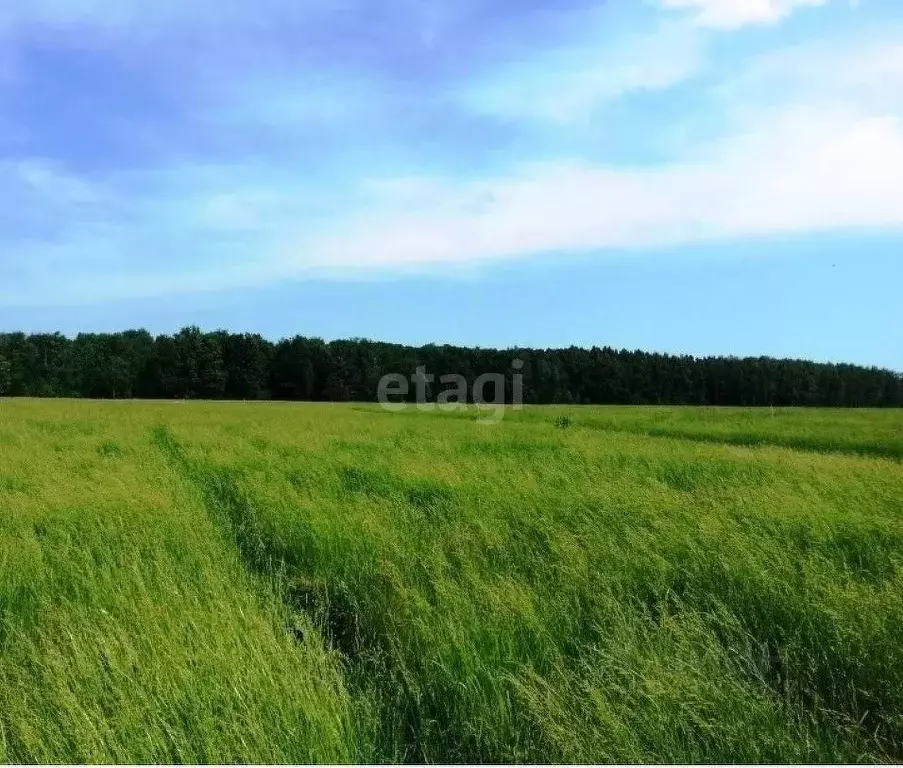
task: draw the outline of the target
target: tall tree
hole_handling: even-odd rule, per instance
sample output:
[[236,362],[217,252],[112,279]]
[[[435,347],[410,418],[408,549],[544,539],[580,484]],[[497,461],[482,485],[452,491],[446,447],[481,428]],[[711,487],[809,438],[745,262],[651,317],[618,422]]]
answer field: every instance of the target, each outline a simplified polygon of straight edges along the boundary
[[[520,359],[524,401],[540,403],[660,403],[712,405],[903,407],[903,377],[898,373],[882,369],[767,358],[696,358],[608,348],[522,349],[501,350],[430,345],[414,347],[356,339],[329,342],[297,336],[274,344],[255,334],[205,333],[193,325],[172,336],[152,336],[142,329],[113,334],[79,334],[73,341],[59,334],[0,334],[0,395],[41,396],[276,399],[297,400],[373,400],[380,380],[388,372],[411,377],[421,366],[437,379],[424,390],[429,400],[438,397],[444,388],[437,378],[443,374],[457,374],[472,385],[481,374],[503,373],[505,398],[510,400],[514,395],[512,362]],[[407,399],[415,398],[417,387],[411,387]]]
[[12,383],[12,367],[11,362],[4,357],[0,355],[0,396],[10,395]]

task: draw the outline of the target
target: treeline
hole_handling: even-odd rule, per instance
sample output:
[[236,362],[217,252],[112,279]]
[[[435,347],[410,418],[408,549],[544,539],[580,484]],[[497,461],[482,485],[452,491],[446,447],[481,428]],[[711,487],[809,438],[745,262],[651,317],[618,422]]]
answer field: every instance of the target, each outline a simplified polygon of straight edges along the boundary
[[[526,403],[623,404],[772,405],[882,407],[903,406],[903,376],[882,369],[767,358],[699,358],[603,348],[533,349],[500,350],[429,345],[418,348],[356,339],[327,342],[314,338],[296,337],[273,343],[258,335],[206,332],[191,326],[174,335],[153,336],[142,329],[112,334],[81,334],[72,340],[60,334],[0,334],[0,395],[48,397],[350,401],[375,401],[381,376],[390,372],[411,376],[419,365],[434,375],[459,374],[472,384],[481,373],[500,373],[506,377],[506,397],[511,397],[514,359],[523,360],[523,398]],[[427,388],[432,400],[443,387],[437,383]]]

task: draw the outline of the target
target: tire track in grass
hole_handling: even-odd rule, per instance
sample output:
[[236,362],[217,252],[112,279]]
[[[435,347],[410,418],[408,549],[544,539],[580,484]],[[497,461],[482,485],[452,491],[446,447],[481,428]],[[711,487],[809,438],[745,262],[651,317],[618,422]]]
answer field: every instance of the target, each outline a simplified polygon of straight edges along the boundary
[[[308,632],[318,633],[324,646],[338,653],[343,660],[342,671],[346,687],[354,697],[354,681],[347,677],[348,670],[362,649],[361,619],[350,597],[342,591],[314,581],[306,576],[290,553],[280,551],[278,544],[261,526],[250,498],[239,486],[237,470],[192,459],[167,426],[157,426],[151,430],[152,442],[179,474],[200,491],[206,512],[228,541],[235,547],[242,565],[248,573],[265,583],[286,609],[285,630],[296,644],[304,643]],[[366,762],[373,762],[379,752],[373,753],[371,726],[368,722],[358,734],[359,748]]]
[[339,651],[347,658],[353,657],[360,645],[358,617],[337,592],[321,589],[299,574],[287,554],[279,552],[271,538],[261,527],[250,499],[237,482],[237,470],[210,465],[190,458],[168,428],[160,426],[153,429],[152,438],[155,445],[179,473],[201,492],[205,509],[222,533],[235,548],[246,571],[265,582],[288,611],[286,630],[297,644],[304,642],[306,633],[321,630],[326,646]]
[[217,525],[228,537],[237,549],[245,568],[256,575],[271,576],[285,565],[269,552],[248,498],[241,491],[235,478],[235,472],[223,467],[206,466],[188,457],[184,449],[176,440],[168,428],[161,426],[152,429],[152,438],[155,445],[175,469],[202,493],[205,509]]
[[[249,573],[270,582],[295,619],[309,618],[316,608],[316,598],[300,579],[295,586],[287,577],[291,568],[287,558],[275,549],[270,539],[262,529],[256,516],[251,501],[238,484],[236,471],[227,467],[217,467],[190,458],[168,428],[160,426],[153,429],[152,438],[155,445],[179,473],[201,492],[206,512],[237,551],[243,566]],[[302,640],[303,630],[294,620],[289,629],[296,641]],[[346,632],[336,632],[337,637],[346,637]]]
[[261,526],[250,498],[239,486],[237,470],[204,463],[190,458],[166,426],[152,429],[153,442],[175,468],[201,492],[206,511],[237,551],[244,567],[248,572],[269,582],[295,619],[289,629],[297,641],[301,641],[304,630],[297,625],[318,626],[323,630],[329,645],[351,659],[360,648],[360,619],[350,602],[340,590],[329,590],[306,578],[289,552],[282,552],[269,534]]
[[[372,762],[425,763],[427,758],[421,738],[425,717],[415,681],[408,679],[406,671],[394,668],[390,659],[399,656],[390,639],[381,638],[366,626],[366,614],[360,610],[353,595],[340,585],[327,583],[311,577],[292,551],[283,551],[279,542],[263,528],[255,512],[253,499],[240,487],[240,470],[214,465],[190,456],[167,426],[158,426],[151,430],[151,440],[176,470],[201,493],[206,512],[239,554],[242,565],[249,573],[268,583],[286,608],[290,619],[286,628],[296,642],[304,642],[303,632],[318,631],[327,647],[340,655],[346,686],[354,699],[358,699],[368,720],[360,730],[373,740],[366,748]],[[408,503],[416,507],[431,507],[444,499],[442,490],[429,484],[418,484],[405,490]],[[369,490],[375,476],[349,468],[342,476],[345,490],[363,492]],[[376,721],[368,721],[375,713]]]
[[658,438],[750,448],[759,447],[774,447],[821,454],[838,454],[854,456],[880,458],[903,461],[903,444],[883,444],[875,442],[834,440],[822,437],[786,436],[738,432],[723,434],[694,432],[675,428],[619,425],[611,422],[587,419],[573,422],[573,426],[615,434],[627,434],[650,438]]

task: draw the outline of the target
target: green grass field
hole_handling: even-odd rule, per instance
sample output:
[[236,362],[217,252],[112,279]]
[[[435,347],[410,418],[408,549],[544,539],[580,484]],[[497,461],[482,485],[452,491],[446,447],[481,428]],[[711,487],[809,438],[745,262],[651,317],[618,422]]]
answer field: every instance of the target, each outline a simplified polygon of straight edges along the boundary
[[368,405],[23,401],[0,401],[0,762],[693,761],[903,761],[903,412],[645,408],[527,408],[490,427],[471,411],[390,414]]

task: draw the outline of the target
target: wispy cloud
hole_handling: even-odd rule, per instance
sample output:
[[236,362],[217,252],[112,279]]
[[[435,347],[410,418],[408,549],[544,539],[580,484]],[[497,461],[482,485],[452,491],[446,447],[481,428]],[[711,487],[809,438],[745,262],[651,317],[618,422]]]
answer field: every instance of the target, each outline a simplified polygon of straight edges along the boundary
[[[869,118],[850,113],[798,109],[766,117],[746,133],[714,144],[702,157],[648,170],[628,170],[584,163],[527,165],[505,175],[466,182],[433,178],[374,179],[348,197],[360,207],[318,227],[305,200],[312,190],[241,190],[163,200],[149,198],[131,208],[127,224],[100,228],[81,225],[65,243],[33,244],[24,251],[32,264],[52,262],[61,275],[70,270],[79,276],[53,287],[56,300],[173,293],[257,284],[304,275],[350,275],[382,270],[451,268],[532,254],[630,249],[772,234],[859,228],[903,227],[903,123],[897,118]],[[159,249],[185,252],[194,247],[190,264],[158,266],[152,254]],[[23,299],[6,291],[4,302]]]
[[[817,2],[663,0],[669,11],[653,19],[603,29],[586,24],[571,41],[522,40],[519,58],[486,55],[476,64],[429,78],[421,73],[422,53],[462,20],[460,15],[423,14],[414,0],[389,0],[397,17],[411,18],[406,34],[417,43],[371,69],[373,50],[360,29],[363,51],[323,68],[259,44],[251,73],[243,73],[223,52],[239,24],[183,71],[196,90],[170,119],[179,138],[161,161],[121,166],[107,157],[84,158],[77,140],[62,155],[54,125],[32,125],[55,140],[0,163],[0,259],[4,273],[0,302],[10,304],[152,295],[252,285],[307,275],[357,276],[371,272],[452,268],[532,255],[648,248],[767,235],[862,228],[903,228],[903,51],[893,30],[837,35],[824,42],[792,45],[776,38],[767,50],[743,54],[711,43],[739,33],[703,30],[776,20],[798,7]],[[191,29],[199,6],[166,0],[152,7],[132,0],[67,3],[42,0],[17,13],[0,9],[5,25],[91,25],[94,30],[111,30],[122,49],[145,12],[159,25]],[[684,130],[684,141],[652,160],[630,161],[594,137],[617,120],[623,132],[648,135]],[[488,147],[490,137],[519,151],[473,156],[470,145]],[[253,30],[258,4],[227,3]],[[445,171],[421,171],[411,158],[426,158]],[[146,112],[146,130],[160,126],[160,114]],[[277,15],[267,16],[262,42],[268,40]],[[444,120],[462,129],[439,137]],[[291,16],[294,5],[264,0]],[[693,130],[704,118],[705,134]]]
[[661,0],[662,7],[669,10],[683,10],[692,12],[694,21],[701,26],[718,29],[734,29],[751,24],[772,24],[780,21],[798,9],[818,7],[825,4],[828,0]]
[[743,69],[721,85],[719,94],[738,103],[744,101],[759,104],[769,101],[849,103],[873,111],[903,111],[903,43],[899,42],[903,33],[903,23],[887,27],[878,37],[873,33],[848,36],[841,41],[831,39],[801,43],[764,53],[747,62]]
[[299,246],[285,264],[306,268],[338,269],[447,264],[537,254],[681,244],[715,239],[862,227],[903,226],[903,122],[896,118],[863,118],[856,115],[801,109],[768,117],[742,135],[721,141],[694,162],[678,162],[650,170],[626,170],[586,164],[531,166],[503,178],[487,179],[463,185],[426,180],[411,186],[413,209],[395,200],[344,226],[342,236]]
[[650,32],[628,35],[602,45],[592,39],[583,44],[544,52],[503,68],[462,91],[460,98],[465,107],[479,114],[511,119],[536,119],[564,123],[587,120],[608,103],[635,92],[664,90],[682,82],[697,72],[702,64],[702,46],[698,35],[685,25],[664,25]]

